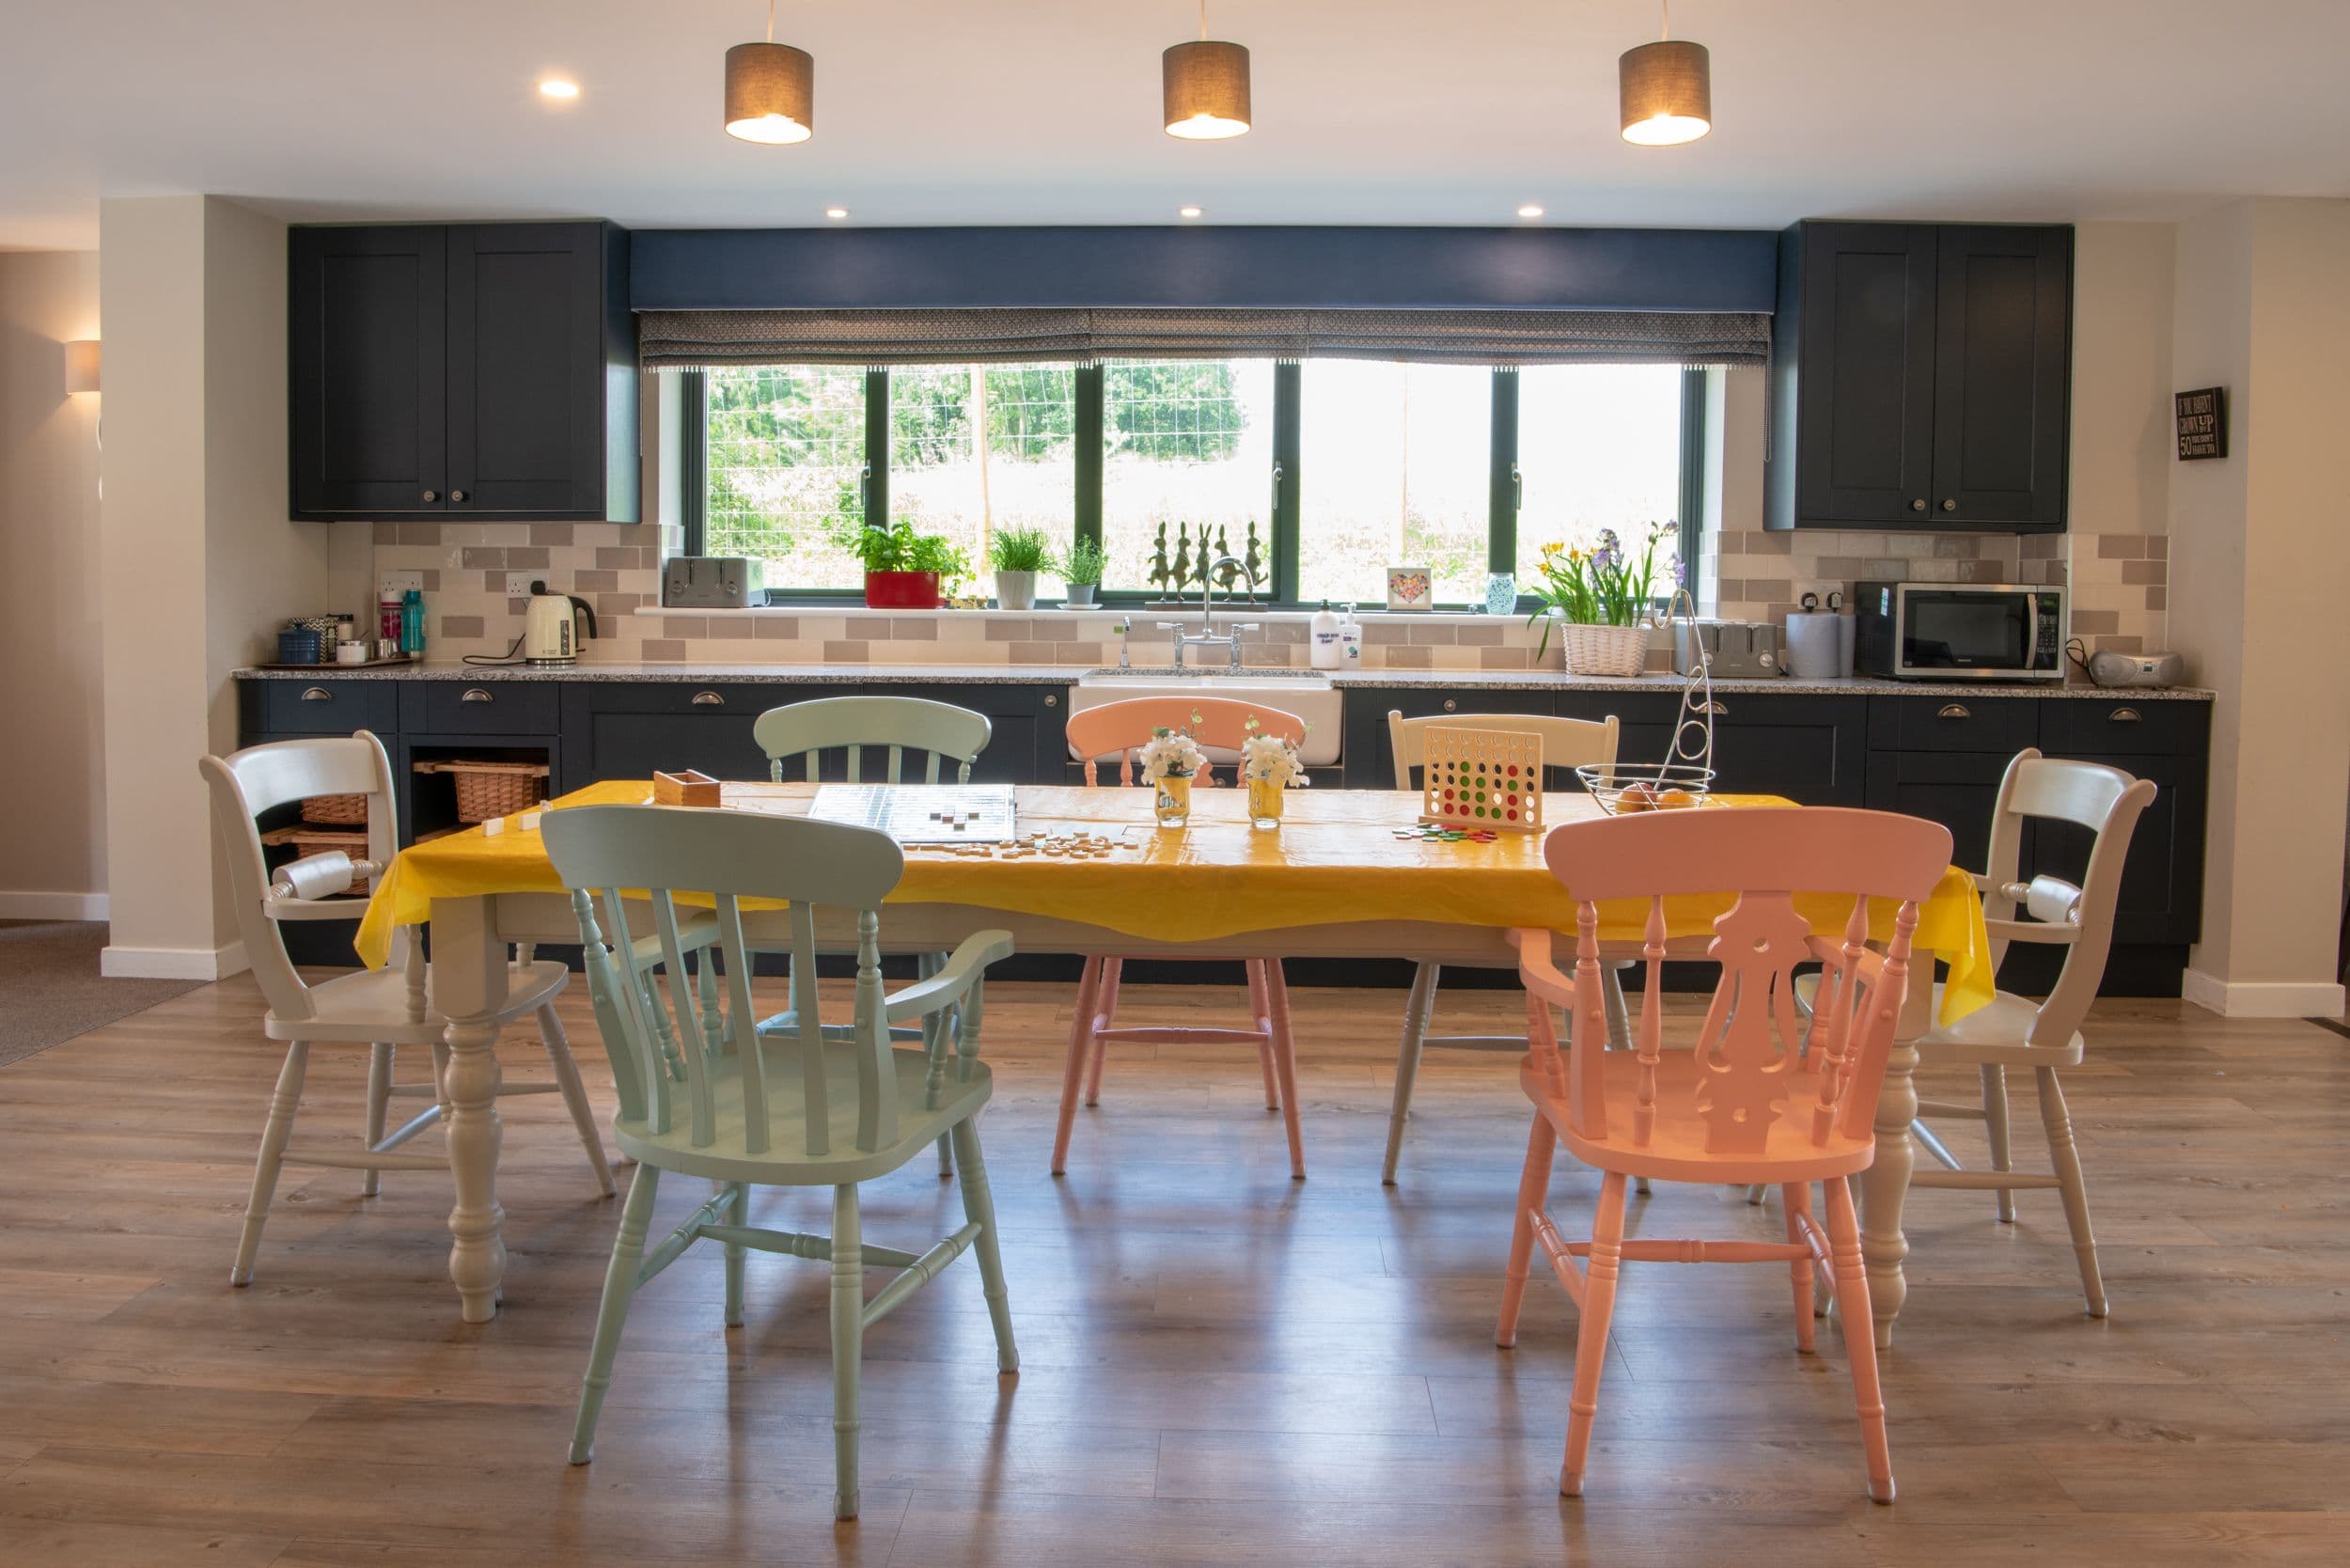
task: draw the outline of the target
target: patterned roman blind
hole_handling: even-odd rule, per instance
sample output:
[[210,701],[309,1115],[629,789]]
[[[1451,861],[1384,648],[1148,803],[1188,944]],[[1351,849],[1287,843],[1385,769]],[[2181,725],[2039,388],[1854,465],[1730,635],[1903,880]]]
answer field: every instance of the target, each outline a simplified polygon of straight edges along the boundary
[[1607,364],[1763,365],[1769,350],[1770,317],[1764,313],[1506,310],[1007,308],[999,309],[760,310],[655,310],[639,313],[639,356],[646,369],[680,369],[769,364],[889,365],[1120,359],[1339,358],[1507,366]]

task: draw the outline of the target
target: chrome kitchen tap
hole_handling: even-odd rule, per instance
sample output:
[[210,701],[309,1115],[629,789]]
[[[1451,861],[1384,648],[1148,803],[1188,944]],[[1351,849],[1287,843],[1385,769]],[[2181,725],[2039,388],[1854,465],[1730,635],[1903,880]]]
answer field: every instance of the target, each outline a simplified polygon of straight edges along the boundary
[[1191,647],[1223,647],[1227,651],[1230,672],[1238,673],[1243,669],[1239,633],[1260,631],[1261,623],[1235,623],[1228,625],[1226,635],[1216,635],[1213,616],[1213,598],[1215,572],[1229,565],[1238,575],[1246,572],[1245,563],[1226,554],[1201,567],[1201,633],[1196,636],[1183,635],[1184,627],[1182,621],[1157,621],[1156,629],[1176,631],[1174,663],[1179,674],[1184,667],[1184,651]]

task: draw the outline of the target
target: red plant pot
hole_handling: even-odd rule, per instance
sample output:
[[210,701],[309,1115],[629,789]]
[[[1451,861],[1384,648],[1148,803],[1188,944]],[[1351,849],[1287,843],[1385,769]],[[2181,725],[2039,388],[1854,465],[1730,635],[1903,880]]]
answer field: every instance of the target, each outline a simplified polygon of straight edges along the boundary
[[867,572],[864,579],[865,604],[871,608],[936,609],[940,604],[940,575],[933,572],[883,571]]

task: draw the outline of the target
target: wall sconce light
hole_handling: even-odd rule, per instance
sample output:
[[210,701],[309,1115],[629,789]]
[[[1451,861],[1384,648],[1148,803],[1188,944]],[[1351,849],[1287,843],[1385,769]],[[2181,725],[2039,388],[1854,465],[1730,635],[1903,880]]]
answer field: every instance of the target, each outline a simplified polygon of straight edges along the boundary
[[63,346],[65,390],[70,394],[97,393],[101,391],[101,341],[97,339],[68,340]]

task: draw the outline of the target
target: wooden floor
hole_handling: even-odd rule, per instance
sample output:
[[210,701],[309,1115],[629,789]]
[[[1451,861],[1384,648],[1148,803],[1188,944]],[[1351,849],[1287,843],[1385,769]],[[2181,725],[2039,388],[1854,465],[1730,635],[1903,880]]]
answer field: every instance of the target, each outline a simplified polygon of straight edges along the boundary
[[[1298,992],[1309,1182],[1293,1184],[1249,1055],[1135,1047],[1112,1060],[1100,1109],[1083,1113],[1066,1180],[1045,1175],[1068,996],[1048,987],[998,986],[986,1031],[1000,1090],[984,1123],[1025,1371],[998,1381],[976,1271],[963,1262],[869,1336],[862,1521],[833,1524],[823,1266],[753,1256],[748,1326],[723,1332],[718,1255],[701,1248],[639,1296],[590,1468],[562,1457],[616,1212],[593,1188],[554,1097],[509,1102],[502,1193],[510,1259],[503,1316],[466,1327],[445,1275],[446,1179],[398,1172],[366,1203],[350,1171],[288,1172],[249,1291],[225,1283],[275,1057],[257,1037],[258,996],[246,980],[208,987],[0,1072],[0,1562],[425,1568],[694,1564],[1643,1564],[2343,1563],[2350,1544],[2350,1039],[2301,1022],[2225,1023],[2176,1003],[2109,1003],[2092,1020],[2092,1062],[2070,1079],[2115,1309],[2109,1322],[2085,1319],[2054,1193],[2023,1194],[2020,1224],[1998,1227],[1988,1194],[1921,1193],[1911,1203],[1910,1305],[1884,1370],[1900,1503],[1867,1502],[1841,1340],[1795,1354],[1781,1268],[1628,1268],[1584,1500],[1556,1496],[1574,1326],[1562,1292],[1537,1280],[1519,1349],[1498,1353],[1490,1337],[1527,1114],[1500,1058],[1431,1058],[1397,1190],[1377,1182],[1400,992]],[[960,1218],[952,1188],[917,1165],[868,1193],[868,1238],[918,1248]],[[1634,1212],[1651,1233],[1778,1234],[1778,1215],[1709,1188],[1668,1188]],[[305,1110],[311,1133],[360,1124],[362,1055],[318,1053]],[[1130,990],[1127,1019],[1195,1017],[1215,993]],[[576,985],[564,1009],[600,1105],[608,1080]],[[1586,1210],[1597,1181],[1561,1156],[1552,1204],[1563,1222]],[[1509,1016],[1507,996],[1448,996],[1444,1023]],[[822,1229],[817,1199],[767,1199],[756,1217]],[[545,1073],[520,1040],[504,1053],[513,1077]]]

